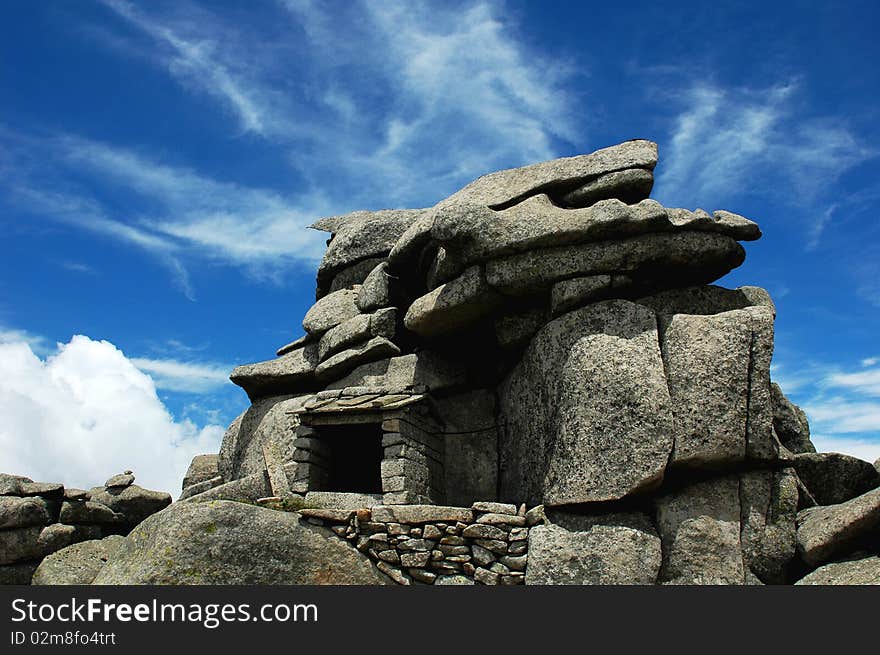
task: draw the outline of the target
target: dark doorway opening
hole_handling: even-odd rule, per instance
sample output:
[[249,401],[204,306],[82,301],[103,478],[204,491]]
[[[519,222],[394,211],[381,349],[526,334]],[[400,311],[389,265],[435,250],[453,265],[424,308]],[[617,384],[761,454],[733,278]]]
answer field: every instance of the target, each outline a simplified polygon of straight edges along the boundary
[[381,463],[383,456],[381,423],[366,423],[335,426],[321,426],[320,431],[320,439],[328,446],[330,465],[328,490],[339,492],[353,492],[375,494],[382,494]]

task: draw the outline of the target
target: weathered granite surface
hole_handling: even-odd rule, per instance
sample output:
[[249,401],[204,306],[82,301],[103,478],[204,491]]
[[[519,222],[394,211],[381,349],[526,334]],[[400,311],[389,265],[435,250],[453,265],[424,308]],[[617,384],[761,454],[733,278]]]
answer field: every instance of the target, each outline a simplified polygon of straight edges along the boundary
[[[880,550],[880,475],[875,465],[840,454],[815,453],[806,416],[771,380],[776,306],[761,287],[722,288],[711,283],[745,262],[745,243],[761,237],[757,222],[728,211],[665,207],[650,197],[658,155],[656,143],[635,139],[591,153],[483,175],[429,208],[362,211],[319,219],[312,227],[329,233],[328,249],[317,270],[315,302],[274,359],[236,367],[231,376],[252,402],[228,428],[217,456],[198,456],[184,479],[181,501],[142,521],[103,563],[103,541],[78,544],[46,562],[40,580],[110,583],[325,583],[473,585],[566,584],[854,584],[880,581],[874,561]],[[108,524],[123,533],[164,502],[132,485],[125,472],[112,485],[79,494],[13,476],[0,476],[0,539],[16,557],[0,567],[0,580],[20,580],[36,557],[81,539],[100,537]],[[53,523],[58,516],[77,527]]]

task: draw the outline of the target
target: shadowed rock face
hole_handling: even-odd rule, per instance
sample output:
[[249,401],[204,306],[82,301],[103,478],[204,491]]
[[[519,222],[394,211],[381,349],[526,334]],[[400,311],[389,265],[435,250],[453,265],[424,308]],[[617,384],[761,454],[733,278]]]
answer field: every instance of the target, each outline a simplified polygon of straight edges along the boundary
[[[185,504],[281,496],[285,502],[322,503],[303,514],[304,521],[325,522],[373,559],[386,579],[408,583],[559,584],[771,584],[792,582],[821,564],[860,548],[880,550],[873,500],[880,477],[868,462],[814,452],[805,415],[770,380],[776,307],[761,287],[726,289],[710,284],[745,261],[744,243],[761,237],[757,223],[727,210],[668,208],[649,198],[658,157],[656,143],[635,139],[592,153],[486,174],[428,209],[362,211],[320,219],[311,227],[331,233],[317,276],[316,303],[302,318],[303,337],[293,334],[274,359],[237,367],[230,378],[247,392],[253,404],[229,427],[214,468],[185,485]],[[377,507],[465,505],[442,510],[470,516],[469,504],[505,509],[481,514],[467,536],[418,522],[405,530],[419,533],[407,547],[402,534],[350,520],[354,501]],[[154,519],[122,549],[126,563],[106,567],[107,580],[181,580],[190,574],[150,556],[151,548],[188,534],[179,519]],[[242,581],[320,578],[317,561],[304,554],[300,570],[273,563],[264,578],[237,555],[222,563]],[[329,561],[343,561],[303,522],[278,542],[292,549],[315,548]],[[366,473],[364,488],[346,488],[347,451],[356,452]],[[234,507],[236,515],[273,535],[282,519]],[[243,538],[274,562],[277,552],[224,522],[222,544]],[[185,516],[208,526],[211,511],[192,509]],[[193,573],[193,580],[220,580],[219,569]],[[183,559],[197,569],[197,554],[183,549]],[[350,580],[333,568],[326,580]],[[338,446],[343,435],[360,441]]]

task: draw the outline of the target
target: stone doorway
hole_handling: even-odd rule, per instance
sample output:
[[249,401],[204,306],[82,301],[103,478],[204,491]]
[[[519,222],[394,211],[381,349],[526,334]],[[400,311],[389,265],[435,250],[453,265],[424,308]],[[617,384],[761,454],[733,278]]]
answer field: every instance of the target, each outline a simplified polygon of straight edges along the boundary
[[327,490],[368,494],[382,494],[381,462],[383,458],[382,435],[381,423],[356,423],[336,426],[322,426],[318,433],[318,438],[327,448]]

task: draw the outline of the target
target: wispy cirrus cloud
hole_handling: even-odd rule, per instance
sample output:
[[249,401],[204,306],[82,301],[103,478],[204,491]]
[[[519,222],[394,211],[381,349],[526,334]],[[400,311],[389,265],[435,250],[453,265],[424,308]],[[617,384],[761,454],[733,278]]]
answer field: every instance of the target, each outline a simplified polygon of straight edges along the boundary
[[[437,2],[354,2],[330,5],[302,0],[280,0],[275,6],[282,31],[262,25],[235,23],[191,2],[137,6],[123,0],[102,0],[133,31],[139,45],[127,49],[160,68],[186,88],[201,91],[232,111],[239,129],[255,134],[287,153],[292,168],[330,196],[347,199],[342,210],[353,208],[353,204],[392,206],[432,204],[476,176],[497,169],[555,157],[561,140],[571,142],[581,137],[565,83],[571,72],[564,62],[548,60],[528,47],[501,2],[471,2],[453,6]],[[113,48],[117,47],[124,35],[113,33]]]
[[218,100],[234,114],[242,130],[265,136],[271,129],[267,108],[267,90],[251,84],[228,60],[222,32],[210,32],[201,21],[210,16],[201,12],[193,16],[197,7],[190,5],[188,14],[180,15],[174,20],[162,20],[154,17],[140,7],[125,0],[99,0],[103,4],[131,26],[151,39],[154,45],[149,57],[185,86],[208,94]]
[[123,0],[101,0],[121,26],[113,34],[116,51],[146,59],[188,89],[203,93],[230,110],[238,129],[257,135],[289,162],[301,180],[295,195],[224,181],[133,148],[62,133],[29,138],[0,131],[0,140],[21,142],[2,158],[13,174],[2,181],[19,208],[128,243],[152,253],[167,266],[188,298],[195,295],[187,273],[187,258],[197,256],[237,266],[261,277],[273,277],[299,263],[313,264],[323,253],[323,236],[304,228],[318,217],[359,208],[430,205],[482,173],[553,157],[560,142],[577,138],[577,127],[564,86],[566,65],[544,59],[526,47],[499,2],[472,2],[454,8],[432,2],[388,3],[353,2],[334,7],[291,0],[275,5],[278,21],[290,23],[284,30],[267,30],[263,25],[239,24],[191,2],[139,5]]
[[66,137],[60,141],[65,158],[81,170],[85,169],[158,205],[144,210],[147,214],[138,220],[138,225],[165,240],[172,239],[180,245],[195,248],[212,256],[238,264],[261,266],[283,265],[296,261],[314,261],[320,258],[323,248],[323,236],[303,228],[330,208],[321,199],[304,194],[295,200],[268,189],[248,187],[207,177],[187,168],[166,165],[134,152],[78,138]]
[[673,122],[669,143],[658,171],[656,195],[667,204],[703,204],[710,207],[745,193],[762,193],[807,210],[805,244],[808,250],[818,246],[826,227],[840,208],[841,199],[827,197],[827,191],[842,174],[878,155],[880,151],[862,142],[846,121],[834,116],[803,116],[794,100],[799,92],[799,81],[764,88],[727,88],[707,82],[693,82],[678,93],[671,94],[670,102],[682,107]]
[[[185,263],[187,257],[203,256],[241,267],[258,276],[271,276],[298,262],[317,262],[323,250],[323,236],[305,228],[318,215],[326,214],[329,206],[305,194],[295,200],[268,189],[249,187],[204,176],[189,168],[165,164],[141,153],[70,135],[31,137],[0,132],[0,141],[6,148],[6,156],[17,161],[16,171],[0,181],[0,189],[6,191],[7,203],[32,215],[55,220],[136,246],[156,256],[172,273],[181,290],[190,298],[195,297]],[[114,200],[122,193],[126,198],[123,206]]]
[[[393,201],[424,203],[435,201],[476,176],[497,169],[556,157],[560,142],[572,142],[581,138],[565,83],[571,71],[565,62],[549,60],[528,48],[501,3],[475,2],[459,6],[425,2],[349,3],[345,11],[304,0],[286,0],[282,3],[306,32],[312,54],[309,67],[318,78],[316,97],[335,115],[334,129],[340,129],[342,138],[330,142],[332,165],[342,164],[353,179],[372,177],[370,188],[385,188],[379,193]],[[305,162],[320,169],[314,153],[307,153]]]
[[201,394],[216,390],[231,383],[228,376],[234,366],[221,364],[189,361],[181,361],[173,359],[133,358],[129,360],[139,369],[150,376],[155,383],[157,388],[172,391]]
[[832,374],[828,377],[827,382],[831,386],[853,390],[861,394],[871,396],[880,397],[880,369],[875,358],[869,358],[863,361],[864,370],[849,372]]

